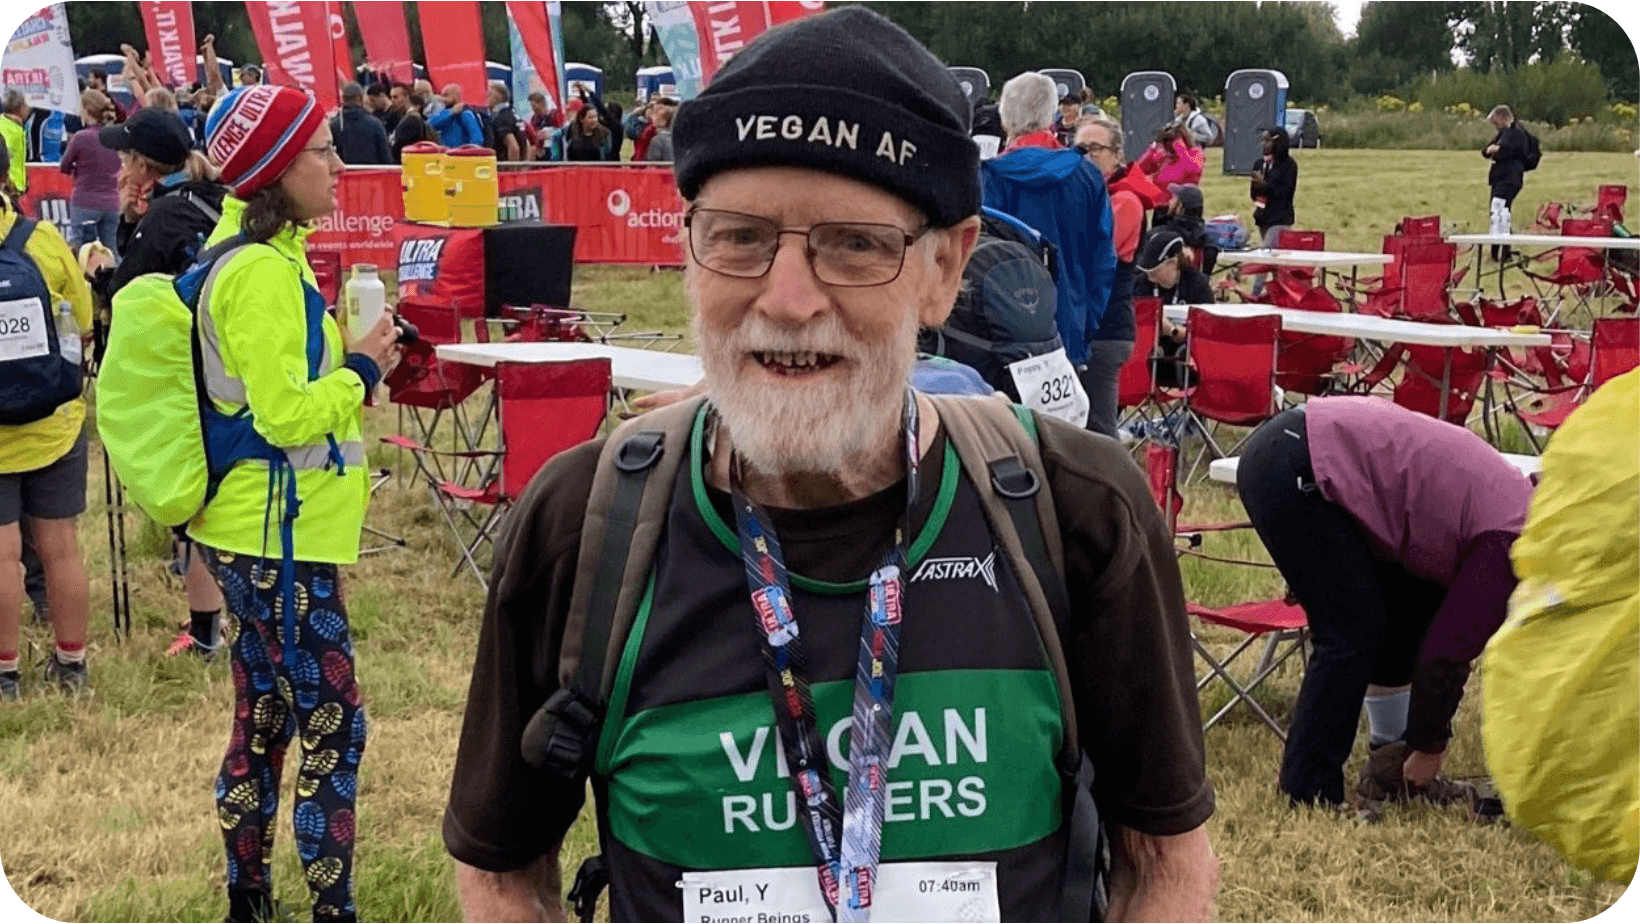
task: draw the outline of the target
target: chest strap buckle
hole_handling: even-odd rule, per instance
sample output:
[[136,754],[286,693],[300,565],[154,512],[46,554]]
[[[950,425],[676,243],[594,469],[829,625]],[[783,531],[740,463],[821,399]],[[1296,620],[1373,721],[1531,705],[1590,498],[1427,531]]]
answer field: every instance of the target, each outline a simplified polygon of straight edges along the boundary
[[592,741],[596,741],[600,718],[592,704],[571,688],[559,688],[531,718],[521,738],[521,753],[526,762],[534,767],[571,780],[581,778],[588,772]]

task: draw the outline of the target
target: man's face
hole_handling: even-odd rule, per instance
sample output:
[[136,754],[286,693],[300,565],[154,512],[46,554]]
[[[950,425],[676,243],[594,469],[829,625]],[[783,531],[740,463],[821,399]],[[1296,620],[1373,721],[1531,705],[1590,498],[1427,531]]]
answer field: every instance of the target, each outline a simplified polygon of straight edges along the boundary
[[392,110],[401,113],[407,110],[409,106],[409,98],[406,90],[402,87],[395,86],[390,91],[388,96],[389,106]]
[[387,96],[379,94],[367,94],[365,98],[365,102],[368,109],[373,112],[380,112],[387,108]]
[[1085,145],[1088,149],[1087,156],[1107,178],[1115,173],[1120,166],[1119,148],[1109,129],[1099,125],[1087,125],[1078,130],[1075,140],[1078,145]]
[[[827,285],[816,278],[803,241],[783,233],[770,269],[757,280],[725,276],[696,264],[690,247],[684,282],[694,307],[693,324],[709,391],[738,452],[763,471],[840,471],[849,455],[879,448],[884,438],[892,439],[915,355],[918,324],[939,326],[954,302],[964,263],[977,233],[971,220],[955,230],[929,230],[907,249],[898,278],[883,285],[856,288]],[[892,225],[914,235],[925,224],[918,210],[883,189],[837,175],[795,167],[757,167],[727,171],[712,177],[692,204],[694,208],[725,210],[770,219],[784,229],[805,229],[822,222],[860,222]]]
[[501,103],[503,98],[501,93],[494,88],[490,88],[487,93],[487,105],[492,108]]
[[240,84],[243,86],[255,86],[259,81],[260,77],[260,73],[253,68],[248,68],[241,71],[240,78]]
[[106,90],[106,82],[99,76],[93,75],[88,78],[87,83],[88,89],[93,89],[101,92]]
[[1190,108],[1186,101],[1182,98],[1176,98],[1175,103],[1175,114],[1181,116],[1188,114]]
[[460,92],[458,87],[452,85],[445,88],[440,95],[441,99],[447,107],[452,107],[460,102]]
[[1067,125],[1074,122],[1080,115],[1080,108],[1079,104],[1073,103],[1061,103],[1059,109],[1062,120]]
[[530,102],[533,115],[544,115],[548,112],[545,101],[541,99],[531,99]]

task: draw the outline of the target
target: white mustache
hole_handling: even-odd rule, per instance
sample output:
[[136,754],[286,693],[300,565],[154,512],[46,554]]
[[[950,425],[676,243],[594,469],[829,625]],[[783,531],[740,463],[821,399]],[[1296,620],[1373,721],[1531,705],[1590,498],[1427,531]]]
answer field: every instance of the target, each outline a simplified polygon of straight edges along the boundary
[[755,316],[746,319],[728,336],[726,347],[738,353],[802,353],[811,352],[851,359],[854,342],[835,315],[798,328],[784,327]]

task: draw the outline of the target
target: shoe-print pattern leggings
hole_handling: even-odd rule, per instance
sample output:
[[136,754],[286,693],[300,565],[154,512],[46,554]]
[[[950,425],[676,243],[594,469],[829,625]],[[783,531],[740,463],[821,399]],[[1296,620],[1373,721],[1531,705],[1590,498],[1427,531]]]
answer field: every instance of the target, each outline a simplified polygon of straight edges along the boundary
[[228,888],[271,892],[270,868],[283,762],[289,744],[300,733],[301,757],[293,816],[297,849],[314,899],[314,920],[352,919],[355,914],[352,873],[358,765],[367,737],[366,718],[354,674],[354,659],[337,565],[295,562],[296,635],[292,665],[284,663],[280,561],[200,548],[221,589],[232,618],[227,639],[236,696],[230,742],[216,784],[215,796],[226,845]]

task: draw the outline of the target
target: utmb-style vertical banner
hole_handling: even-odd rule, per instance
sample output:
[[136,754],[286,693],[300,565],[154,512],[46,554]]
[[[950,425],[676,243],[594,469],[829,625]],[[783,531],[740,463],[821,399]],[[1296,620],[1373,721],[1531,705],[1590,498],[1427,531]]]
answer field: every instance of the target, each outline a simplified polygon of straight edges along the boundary
[[33,107],[68,112],[74,111],[78,105],[78,87],[65,5],[59,2],[50,4],[24,20],[8,42],[0,66],[0,77],[5,89],[17,89],[23,93],[29,105]]
[[195,33],[190,1],[184,0],[144,0],[138,4],[142,17],[147,38],[150,58],[160,78],[166,85],[174,87],[188,85],[197,79],[195,61]]

